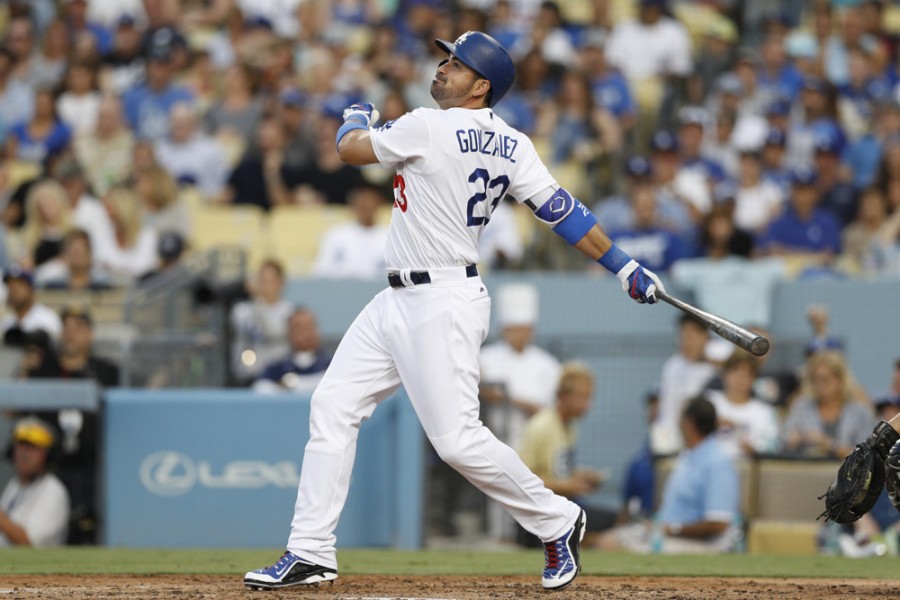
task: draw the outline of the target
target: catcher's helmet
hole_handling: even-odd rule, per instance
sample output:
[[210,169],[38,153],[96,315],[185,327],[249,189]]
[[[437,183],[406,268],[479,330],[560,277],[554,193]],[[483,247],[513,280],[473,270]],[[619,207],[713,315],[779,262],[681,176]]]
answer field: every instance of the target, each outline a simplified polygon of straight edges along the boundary
[[491,85],[489,106],[493,107],[509,90],[514,82],[515,70],[512,59],[500,43],[492,37],[484,33],[470,31],[461,35],[453,42],[436,39],[435,44],[441,49],[454,56],[467,66],[489,81]]

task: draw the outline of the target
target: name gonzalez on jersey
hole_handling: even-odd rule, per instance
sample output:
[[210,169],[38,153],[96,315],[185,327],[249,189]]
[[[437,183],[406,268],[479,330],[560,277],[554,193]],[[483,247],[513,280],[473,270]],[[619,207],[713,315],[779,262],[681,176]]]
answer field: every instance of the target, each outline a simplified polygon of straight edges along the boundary
[[498,156],[513,163],[517,162],[513,157],[519,141],[514,137],[503,135],[497,135],[494,131],[471,128],[467,130],[460,129],[456,131],[456,137],[461,153],[469,153],[473,152],[491,156]]

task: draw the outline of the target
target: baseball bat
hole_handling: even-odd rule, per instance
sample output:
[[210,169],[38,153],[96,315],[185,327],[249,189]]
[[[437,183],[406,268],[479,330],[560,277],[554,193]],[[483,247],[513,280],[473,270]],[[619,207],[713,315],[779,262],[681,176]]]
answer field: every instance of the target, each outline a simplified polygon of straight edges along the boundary
[[769,342],[765,337],[744,328],[729,320],[704,311],[679,299],[657,290],[655,295],[660,299],[697,319],[707,327],[724,339],[749,352],[756,356],[763,356],[769,349]]

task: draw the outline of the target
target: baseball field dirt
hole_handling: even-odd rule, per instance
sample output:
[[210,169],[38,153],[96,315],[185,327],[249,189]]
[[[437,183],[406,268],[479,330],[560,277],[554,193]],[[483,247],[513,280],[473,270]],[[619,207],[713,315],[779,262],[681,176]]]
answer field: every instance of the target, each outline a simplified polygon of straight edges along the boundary
[[4,575],[0,577],[0,599],[29,600],[177,599],[182,600],[278,600],[282,598],[311,598],[325,600],[352,599],[452,599],[461,600],[542,598],[584,600],[590,599],[731,600],[769,599],[866,600],[900,597],[900,584],[895,581],[848,579],[793,579],[653,577],[613,577],[581,576],[565,591],[547,594],[541,590],[535,576],[414,576],[356,575],[342,576],[336,582],[309,588],[294,588],[273,592],[253,592],[243,587],[239,576],[200,575]]

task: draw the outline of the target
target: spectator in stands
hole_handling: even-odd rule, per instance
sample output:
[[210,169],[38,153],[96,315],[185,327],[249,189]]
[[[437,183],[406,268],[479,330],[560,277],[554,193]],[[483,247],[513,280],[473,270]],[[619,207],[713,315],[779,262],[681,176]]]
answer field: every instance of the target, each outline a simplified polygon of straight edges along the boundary
[[612,114],[622,132],[627,132],[633,127],[636,117],[636,105],[632,94],[627,82],[620,72],[609,64],[606,58],[605,50],[606,36],[597,29],[587,40],[580,53],[580,58],[583,68],[589,79],[594,103],[598,107]]
[[18,267],[13,267],[4,273],[3,280],[7,287],[6,303],[9,310],[0,321],[0,331],[3,335],[3,340],[6,345],[21,346],[25,338],[24,334],[42,330],[46,332],[53,341],[58,340],[62,331],[62,324],[58,315],[47,306],[36,300],[33,277],[31,273]]
[[900,207],[900,136],[889,139],[886,143],[878,174],[876,185],[882,189],[888,201],[889,211],[892,213]]
[[66,154],[56,163],[51,172],[54,178],[61,183],[67,194],[72,213],[71,218],[72,225],[83,229],[89,234],[96,262],[101,265],[110,260],[116,249],[115,235],[112,223],[101,201],[92,194],[84,172],[78,162],[70,154]]
[[678,112],[679,128],[677,134],[677,143],[681,165],[681,169],[695,172],[702,176],[710,188],[727,177],[724,168],[714,157],[706,156],[703,152],[703,143],[706,128],[712,124],[709,114],[702,106],[685,106]]
[[27,378],[78,379],[92,379],[104,387],[115,387],[119,385],[120,379],[119,367],[109,360],[94,355],[94,330],[92,317],[87,307],[73,304],[63,308],[60,313],[62,332],[58,349],[54,360],[46,360],[36,369],[28,372]]
[[62,81],[69,58],[70,37],[64,22],[56,17],[48,25],[41,37],[40,46],[33,56],[30,68],[35,87],[46,86],[56,87]]
[[312,269],[312,274],[319,277],[331,278],[370,279],[383,278],[386,268],[384,256],[388,227],[376,221],[379,209],[388,204],[388,198],[383,189],[367,184],[351,190],[348,199],[348,204],[353,214],[353,222],[335,226],[323,234],[316,259]]
[[63,17],[73,39],[82,37],[90,40],[100,56],[105,54],[111,49],[112,41],[109,31],[101,25],[88,20],[88,0],[67,0],[63,5],[62,9]]
[[815,142],[814,163],[817,175],[817,184],[820,194],[818,205],[819,209],[831,212],[842,228],[856,217],[858,210],[858,191],[849,183],[842,180],[845,175],[840,158],[844,145],[834,132],[824,132],[816,137]]
[[602,535],[598,544],[600,548],[610,550],[623,549],[638,553],[659,552],[669,554],[694,553],[698,554],[725,553],[733,550],[736,531],[733,524],[740,512],[740,481],[734,464],[716,436],[717,414],[714,405],[704,397],[693,397],[686,402],[680,414],[679,427],[686,448],[679,456],[664,486],[661,503],[653,524],[643,521],[617,527]]
[[283,298],[284,280],[285,276],[282,264],[274,259],[268,259],[262,263],[254,279],[246,285],[251,299],[237,303],[232,307],[229,318],[232,338],[231,347],[231,376],[239,383],[248,383],[259,376],[267,366],[289,351],[289,342],[283,326],[289,319],[294,310],[293,304]]
[[112,47],[110,51],[103,57],[100,78],[103,83],[102,87],[115,95],[121,94],[141,83],[145,72],[142,53],[141,32],[138,28],[133,14],[125,14],[119,18],[114,29]]
[[863,119],[865,130],[860,137],[852,142],[843,159],[851,177],[851,182],[857,190],[862,190],[877,183],[880,165],[888,142],[900,134],[900,105],[893,98],[881,100],[875,103],[872,119]]
[[[653,168],[651,162],[642,156],[633,156],[626,161],[624,167],[625,180],[623,192],[603,199],[593,207],[593,211],[606,230],[626,229],[634,226],[634,210],[630,199],[638,186],[652,186]],[[668,205],[662,200],[657,208],[662,212]],[[678,205],[676,214],[682,214],[682,209]]]
[[710,334],[704,325],[686,313],[679,318],[679,335],[678,350],[664,362],[660,378],[660,399],[658,416],[651,428],[651,446],[654,454],[671,454],[681,448],[681,441],[678,434],[678,424],[682,409],[687,401],[701,392],[716,373],[716,367],[706,359],[705,352]]
[[184,202],[178,195],[177,187],[174,180],[165,169],[158,165],[151,165],[142,168],[135,173],[135,181],[134,190],[137,194],[143,207],[144,223],[160,234],[164,231],[172,231],[176,232],[189,243],[193,226],[188,209]]
[[4,45],[11,51],[15,59],[15,66],[13,72],[13,77],[34,90],[38,82],[33,69],[33,59],[36,45],[34,24],[29,15],[17,15],[13,14],[6,25],[6,30],[3,40]]
[[657,215],[657,207],[652,188],[648,186],[634,186],[631,191],[631,199],[634,217],[634,227],[626,229],[610,229],[608,235],[613,242],[655,272],[666,272],[677,260],[693,255],[693,250],[685,240],[668,229],[662,226]]
[[287,142],[284,154],[284,164],[289,168],[304,168],[310,165],[315,153],[313,141],[315,123],[314,112],[309,105],[310,101],[309,97],[299,90],[291,88],[283,92],[279,97],[280,101],[276,116],[283,130],[283,139]]
[[182,258],[185,250],[185,243],[182,237],[178,233],[167,231],[162,233],[157,236],[156,256],[157,254],[157,267],[153,270],[146,273],[139,278],[139,285],[145,286],[150,286],[159,281],[158,277],[175,272],[179,268],[183,270]]
[[732,67],[734,56],[734,45],[738,40],[738,32],[733,22],[726,17],[717,15],[708,19],[702,31],[703,36],[698,51],[695,66],[690,76],[688,86],[688,100],[693,104],[700,104],[713,87],[715,81]]
[[112,189],[104,196],[103,203],[115,230],[115,252],[102,264],[114,278],[124,283],[130,282],[147,274],[157,266],[158,262],[157,250],[158,240],[161,234],[144,220],[140,202],[136,194],[128,188],[119,186]]
[[174,82],[176,68],[174,63],[176,45],[170,30],[162,28],[152,34],[146,48],[146,76],[145,81],[128,90],[122,97],[125,116],[131,128],[139,138],[148,138],[158,142],[165,137],[169,129],[169,117],[173,106],[181,102],[191,103],[195,100],[188,89]]
[[887,211],[887,201],[882,191],[875,186],[863,191],[857,218],[843,229],[841,245],[843,250],[840,265],[851,274],[874,275],[884,272],[889,265],[890,256],[900,240],[900,211],[895,211],[889,217]]
[[718,418],[717,436],[724,450],[734,460],[750,458],[758,454],[771,454],[777,449],[779,441],[779,424],[777,414],[772,406],[754,396],[753,387],[759,372],[759,363],[755,356],[737,348],[725,362],[722,369],[723,390],[710,390],[705,394],[715,407]]
[[346,204],[350,190],[359,187],[364,181],[359,168],[348,165],[340,160],[334,149],[335,134],[341,123],[342,110],[335,107],[346,105],[342,96],[326,104],[316,123],[314,142],[315,152],[309,166],[298,172],[296,180],[287,182],[292,192],[293,201],[301,205],[316,204]]
[[0,112],[3,116],[2,122],[3,128],[2,134],[5,139],[9,127],[15,124],[28,122],[32,117],[35,105],[33,90],[26,85],[12,77],[12,70],[15,64],[15,58],[8,48],[0,46]]
[[74,141],[73,147],[75,155],[84,172],[91,189],[101,197],[112,187],[123,184],[130,176],[132,165],[132,158],[135,142],[133,134],[124,123],[121,102],[118,97],[112,94],[105,94],[100,100],[98,108],[96,127],[77,136]]
[[26,221],[22,231],[22,239],[24,247],[20,249],[15,257],[17,261],[28,268],[38,266],[56,257],[61,252],[63,236],[72,227],[72,211],[65,189],[54,180],[43,180],[30,187],[25,203]]
[[799,260],[808,267],[828,267],[840,252],[840,224],[832,214],[818,207],[820,195],[816,186],[817,174],[812,169],[794,169],[792,176],[792,192],[789,203],[782,215],[773,220],[765,233],[763,245],[766,253],[775,256],[788,256]]
[[764,181],[776,185],[781,192],[782,198],[786,198],[790,190],[790,172],[785,165],[785,151],[787,140],[784,130],[774,127],[770,127],[763,144],[760,154],[762,169],[762,177]]
[[218,201],[227,204],[243,204],[258,205],[266,211],[277,205],[284,205],[292,203],[291,193],[287,186],[289,181],[296,181],[298,168],[286,162],[287,154],[283,131],[277,120],[272,117],[266,117],[257,125],[255,133],[255,143],[249,144],[240,161],[228,177],[225,188]]
[[287,357],[267,364],[259,377],[253,384],[253,389],[260,392],[289,391],[300,393],[312,393],[331,361],[331,355],[322,349],[316,319],[311,310],[302,307],[293,310],[287,322],[287,334],[290,350]]
[[34,417],[18,419],[13,429],[9,453],[14,469],[14,476],[5,486],[0,497],[0,546],[24,546],[43,547],[60,546],[66,543],[69,524],[70,508],[69,494],[62,482],[53,473],[52,458],[57,449],[56,435],[51,426]]
[[875,399],[874,403],[877,415],[882,420],[889,421],[900,412],[900,357],[895,361],[889,390]]
[[716,202],[705,218],[701,229],[699,242],[701,254],[707,258],[715,260],[723,259],[730,256],[747,258],[751,256],[754,246],[754,239],[752,234],[736,226],[732,217],[737,188],[724,183],[717,186],[714,195]]
[[44,263],[35,270],[35,281],[38,287],[49,289],[61,289],[75,291],[95,291],[111,288],[110,284],[106,276],[96,268],[93,258],[91,239],[88,233],[81,229],[76,228],[68,231],[63,239],[61,254],[56,258]]
[[59,154],[69,145],[72,133],[68,126],[59,119],[56,110],[56,99],[54,91],[49,88],[40,88],[35,92],[34,101],[34,113],[30,120],[13,124],[7,139],[7,154],[20,160],[37,164],[41,164],[49,154]]
[[64,90],[58,97],[56,107],[61,121],[68,126],[74,136],[93,132],[97,124],[101,95],[99,91],[97,70],[96,66],[84,63],[73,63],[68,66],[64,79]]
[[702,217],[710,210],[712,202],[709,186],[704,176],[691,169],[681,168],[677,138],[669,131],[657,131],[651,139],[651,159],[655,192],[660,208],[660,215],[667,227],[682,236],[693,236],[697,225],[702,221]]
[[239,63],[231,66],[225,72],[222,96],[214,102],[205,115],[204,124],[206,131],[215,136],[234,136],[241,140],[252,139],[263,116],[263,100],[257,93],[257,85],[254,72],[247,65]]
[[804,387],[800,397],[793,403],[784,423],[782,433],[782,452],[791,456],[841,458],[850,453],[855,445],[865,440],[875,424],[870,405],[854,400],[852,378],[843,356],[836,351],[821,351],[810,356],[805,365]]
[[168,137],[157,142],[155,149],[155,156],[159,162],[180,185],[194,185],[204,198],[211,199],[221,195],[228,173],[228,163],[226,155],[219,144],[212,138],[198,130],[196,116],[192,105],[185,103],[177,103],[172,106],[170,113]]
[[784,202],[781,190],[774,184],[763,178],[763,171],[760,154],[756,149],[744,149],[740,154],[739,166],[738,189],[735,196],[734,213],[733,218],[735,226],[758,235],[766,231],[773,220],[781,213]]
[[[526,466],[541,479],[548,489],[579,504],[587,512],[588,534],[586,545],[590,545],[591,534],[609,529],[616,520],[615,512],[588,504],[587,497],[600,487],[605,479],[603,472],[590,468],[582,467],[576,462],[577,424],[590,409],[594,394],[594,374],[586,364],[578,362],[564,363],[558,381],[554,405],[545,407],[530,417],[525,424],[518,452]],[[528,546],[538,546],[538,540],[520,530],[519,540],[529,539]]]
[[690,74],[692,67],[690,38],[681,23],[667,15],[668,4],[667,0],[640,0],[638,19],[622,21],[614,27],[606,46],[607,59],[625,75],[633,89],[639,90],[637,96],[643,110],[652,110],[652,104],[645,102],[649,94],[645,89],[654,83],[659,84],[660,80],[684,78]]

